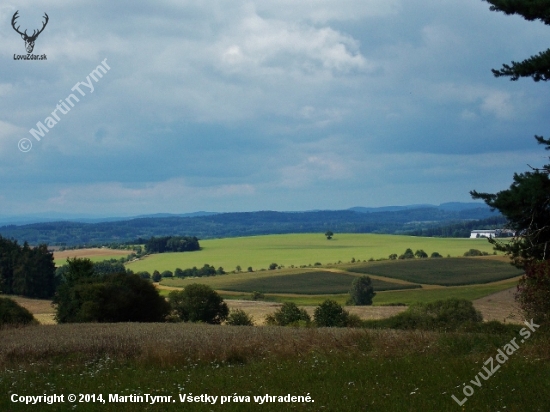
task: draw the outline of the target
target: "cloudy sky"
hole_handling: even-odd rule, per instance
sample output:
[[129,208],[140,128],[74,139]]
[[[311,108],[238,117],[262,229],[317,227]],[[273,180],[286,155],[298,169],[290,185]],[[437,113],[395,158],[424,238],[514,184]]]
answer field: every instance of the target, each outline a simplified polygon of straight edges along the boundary
[[[356,206],[375,206],[470,201],[469,190],[493,192],[509,187],[513,172],[544,164],[547,154],[535,142],[533,134],[550,135],[550,85],[523,79],[517,82],[494,78],[490,69],[531,56],[550,47],[550,28],[540,23],[489,11],[489,4],[480,0],[208,0],[179,0],[116,2],[101,0],[6,1],[0,7],[0,215],[54,212],[112,216],[162,212],[340,209]],[[26,55],[24,42],[11,26],[12,16],[19,9],[18,25],[30,33],[41,27],[45,11],[50,22],[36,40],[33,54],[48,56],[46,61],[14,60],[14,55]],[[55,112],[59,119],[39,141],[28,132],[40,122],[45,125],[58,103],[73,93],[78,97],[70,111]],[[89,74],[104,61],[109,68],[95,82]],[[80,85],[83,96],[74,86],[89,81],[94,90]]]

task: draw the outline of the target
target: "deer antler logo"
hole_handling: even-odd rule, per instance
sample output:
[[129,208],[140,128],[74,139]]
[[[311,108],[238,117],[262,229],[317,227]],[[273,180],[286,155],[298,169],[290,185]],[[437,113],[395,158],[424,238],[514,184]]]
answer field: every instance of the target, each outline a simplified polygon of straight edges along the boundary
[[44,13],[45,20],[41,29],[37,31],[35,29],[30,37],[27,34],[27,30],[24,32],[19,31],[19,26],[15,28],[16,20],[18,17],[18,11],[16,11],[12,18],[12,26],[15,31],[20,34],[22,38],[25,42],[25,46],[28,54],[33,52],[34,46],[36,40],[39,34],[43,31],[47,24],[49,20],[48,14]]

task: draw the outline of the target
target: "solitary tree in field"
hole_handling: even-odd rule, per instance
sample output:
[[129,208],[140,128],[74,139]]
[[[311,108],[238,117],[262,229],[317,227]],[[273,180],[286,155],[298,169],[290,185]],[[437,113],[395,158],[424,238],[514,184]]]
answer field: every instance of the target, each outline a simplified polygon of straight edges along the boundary
[[350,292],[350,302],[354,305],[372,305],[373,298],[376,294],[373,287],[370,277],[366,276],[362,276],[354,279],[351,286]]
[[329,230],[329,231],[326,232],[325,235],[327,238],[327,240],[331,240],[334,234],[333,232]]
[[219,294],[207,285],[201,284],[190,284],[181,291],[173,291],[169,293],[168,299],[173,312],[182,320],[186,322],[203,322],[211,324],[219,324],[225,320],[229,314],[229,310],[227,305]]

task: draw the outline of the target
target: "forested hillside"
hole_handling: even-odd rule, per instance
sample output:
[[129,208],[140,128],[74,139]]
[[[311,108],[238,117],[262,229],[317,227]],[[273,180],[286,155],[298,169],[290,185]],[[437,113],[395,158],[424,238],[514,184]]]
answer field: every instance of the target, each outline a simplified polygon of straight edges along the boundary
[[[468,223],[472,227],[478,228],[484,222],[473,222],[479,220],[499,216],[486,207],[482,205],[478,208],[463,210],[450,210],[434,207],[393,211],[358,212],[350,210],[337,211],[289,212],[266,211],[235,213],[223,213],[207,216],[185,217],[137,218],[124,221],[95,223],[61,222],[39,223],[19,226],[13,225],[0,227],[0,235],[32,244],[65,245],[91,245],[127,242],[139,239],[148,239],[154,236],[195,236],[200,239],[271,234],[321,232],[328,231],[353,233],[422,234],[424,230],[429,230],[443,225]],[[452,236],[454,232],[448,233],[444,231],[433,235]],[[466,231],[461,234],[466,236]]]

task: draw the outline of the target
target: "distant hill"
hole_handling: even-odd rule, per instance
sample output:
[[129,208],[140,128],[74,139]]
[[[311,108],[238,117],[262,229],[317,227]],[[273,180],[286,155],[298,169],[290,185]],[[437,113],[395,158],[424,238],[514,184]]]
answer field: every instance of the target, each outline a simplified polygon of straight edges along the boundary
[[9,225],[0,227],[0,235],[33,245],[44,243],[51,245],[93,245],[128,242],[158,236],[178,235],[183,236],[197,236],[199,239],[289,233],[323,232],[330,230],[334,232],[364,233],[411,234],[443,226],[481,220],[500,216],[483,204],[477,204],[478,207],[460,206],[423,206],[400,207],[396,210],[383,208],[375,208],[369,212],[352,210],[327,211],[288,212],[260,211],[256,212],[218,213],[199,212],[198,215],[170,215],[154,216],[91,223],[68,221],[47,222],[19,225]]

